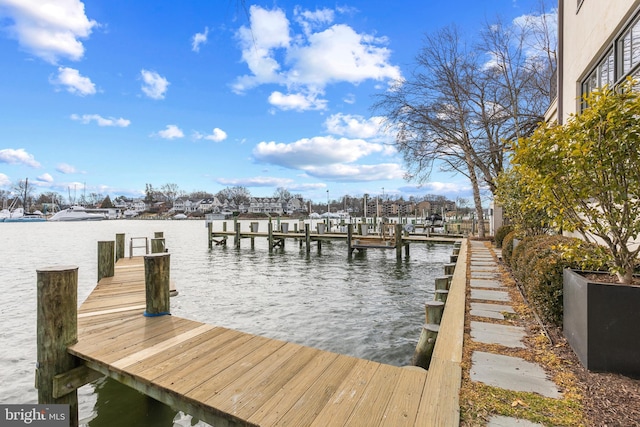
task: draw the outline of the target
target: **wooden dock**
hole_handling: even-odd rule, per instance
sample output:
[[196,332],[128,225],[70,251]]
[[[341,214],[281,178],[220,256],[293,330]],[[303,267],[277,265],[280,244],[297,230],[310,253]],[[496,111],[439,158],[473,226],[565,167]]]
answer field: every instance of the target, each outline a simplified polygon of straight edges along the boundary
[[[269,222],[267,232],[259,232],[254,230],[242,231],[240,222],[234,220],[233,224],[234,231],[227,231],[227,222],[223,222],[223,230],[214,230],[211,223],[207,223],[208,243],[210,249],[216,246],[226,246],[229,237],[233,237],[235,247],[240,248],[242,239],[249,239],[253,249],[256,238],[267,238],[269,251],[278,248],[284,248],[287,239],[298,240],[301,249],[305,245],[307,254],[311,249],[311,245],[314,241],[321,252],[322,242],[333,241],[345,241],[349,256],[356,250],[361,251],[369,249],[380,249],[395,250],[397,259],[401,259],[403,248],[406,256],[409,256],[409,243],[452,243],[461,241],[463,236],[459,234],[421,234],[405,232],[402,224],[394,223],[380,224],[380,231],[375,233],[367,234],[354,233],[354,224],[344,224],[345,232],[326,232],[323,224],[322,230],[311,231],[310,224],[304,224],[304,230],[298,230],[296,225],[293,232],[280,230],[274,230],[273,224]],[[363,224],[359,224],[360,232]]]
[[[464,317],[464,270],[456,268],[452,290],[459,295],[452,309],[445,309],[442,327],[449,332],[442,344],[436,343],[433,366],[429,372],[419,368],[396,367],[206,324],[170,315],[145,317],[145,256],[118,259],[112,277],[103,277],[77,312],[77,342],[67,349],[76,358],[81,369],[110,377],[171,406],[213,425],[289,426],[457,426],[459,417],[458,397],[463,325],[460,321],[460,306]],[[82,384],[73,384],[70,373],[63,373],[57,382],[72,389]],[[93,376],[83,371],[84,381]],[[452,324],[445,327],[447,316]]]

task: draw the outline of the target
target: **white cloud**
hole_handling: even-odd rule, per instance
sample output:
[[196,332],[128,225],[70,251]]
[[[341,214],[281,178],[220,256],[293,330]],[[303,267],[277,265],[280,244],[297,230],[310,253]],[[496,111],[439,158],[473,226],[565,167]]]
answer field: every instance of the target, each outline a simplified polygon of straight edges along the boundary
[[199,132],[194,132],[193,137],[198,140],[203,139],[218,142],[224,141],[227,137],[227,133],[221,129],[219,128],[214,128],[211,134],[209,135],[200,134]]
[[143,82],[141,89],[148,97],[157,100],[164,99],[166,90],[170,84],[167,79],[159,75],[157,72],[145,70],[141,70],[141,75]]
[[205,44],[206,44],[208,36],[208,31],[210,30],[206,26],[203,33],[196,33],[192,38],[192,51],[197,52],[199,52],[200,46],[200,45]]
[[316,94],[305,94],[301,93],[289,94],[284,94],[278,91],[274,91],[268,98],[269,103],[283,110],[294,110],[298,111],[315,110],[326,110],[327,100],[323,99],[318,99]]
[[0,187],[3,187],[11,185],[11,181],[8,176],[2,173],[0,173]]
[[308,166],[303,169],[308,175],[324,179],[328,179],[333,181],[356,182],[365,182],[383,180],[403,179],[405,172],[400,164],[392,163],[384,163],[372,165],[342,164],[336,164],[324,166]]
[[96,93],[96,89],[95,86],[88,77],[80,75],[79,71],[75,69],[66,67],[59,67],[57,77],[50,79],[52,84],[60,85],[65,87],[67,91],[73,94],[81,96],[92,95]]
[[280,92],[273,92],[270,101],[276,107],[299,110],[318,109],[320,104],[308,102],[324,92],[326,85],[343,82],[357,84],[370,79],[387,82],[401,78],[400,68],[389,63],[391,51],[385,47],[388,41],[384,38],[358,33],[352,28],[343,24],[334,24],[326,28],[334,19],[334,13],[328,9],[309,11],[295,8],[295,20],[303,27],[303,34],[292,34],[290,23],[282,9],[267,10],[254,5],[250,9],[250,28],[242,26],[237,33],[242,51],[242,58],[252,73],[238,77],[233,85],[234,92],[241,93],[263,84],[277,84],[286,87],[290,95],[284,95]]
[[304,10],[299,5],[294,10],[294,14],[297,22],[302,27],[305,34],[310,34],[313,29],[333,22],[335,17],[335,12],[330,9],[317,9],[314,11]]
[[37,180],[41,182],[50,183],[54,181],[53,177],[48,173],[45,173],[37,177]]
[[381,81],[386,80],[392,80],[402,77],[399,68],[388,63],[391,51],[385,47],[379,46],[387,43],[385,39],[357,33],[351,27],[341,24],[337,24],[321,32],[312,34],[308,38],[307,44],[295,46],[288,54],[288,60],[295,64],[289,75],[290,80],[299,84],[323,87],[329,83],[346,82],[357,84],[369,79]]
[[184,134],[182,130],[176,125],[171,124],[167,125],[165,129],[153,134],[153,136],[158,136],[164,139],[170,139],[183,138]]
[[0,150],[0,163],[15,164],[23,164],[34,168],[38,168],[41,166],[39,162],[35,160],[34,156],[26,151],[22,148],[18,149],[11,149],[9,148]]
[[254,157],[259,161],[275,164],[295,169],[303,169],[309,166],[349,163],[353,162],[366,155],[383,151],[383,147],[379,144],[370,143],[363,140],[342,138],[338,139],[331,136],[320,136],[311,138],[304,138],[290,144],[272,142],[260,142],[253,150]]
[[0,17],[6,17],[11,23],[6,27],[10,36],[16,39],[22,48],[50,63],[57,63],[60,58],[65,58],[73,60],[80,60],[84,54],[84,45],[78,40],[89,37],[93,28],[98,24],[93,20],[89,20],[85,13],[84,4],[78,0],[58,0],[54,1],[32,0],[2,0],[0,4]]
[[65,163],[61,163],[56,167],[56,171],[61,172],[59,173],[67,174],[76,173],[77,171],[75,167],[71,165]]
[[366,119],[363,116],[338,113],[330,116],[326,119],[324,125],[328,132],[337,135],[345,136],[351,138],[360,138],[367,139],[377,137],[383,132],[382,125],[384,118],[377,116]]
[[356,100],[355,94],[351,93],[349,93],[343,98],[343,102],[347,103],[348,104],[355,104]]
[[94,121],[100,126],[127,127],[131,124],[130,120],[122,118],[112,118],[114,117],[105,118],[99,115],[95,114],[85,114],[81,116],[73,114],[69,117],[73,120],[80,121],[84,124],[88,124]]

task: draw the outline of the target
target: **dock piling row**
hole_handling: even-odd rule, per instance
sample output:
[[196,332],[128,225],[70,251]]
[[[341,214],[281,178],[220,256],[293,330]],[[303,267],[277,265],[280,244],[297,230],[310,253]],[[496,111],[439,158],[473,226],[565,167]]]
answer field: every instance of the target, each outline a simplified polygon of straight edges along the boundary
[[[439,327],[445,308],[451,282],[455,269],[456,263],[444,265],[445,276],[436,278],[435,281],[435,291],[434,300],[430,301],[425,304],[425,316],[426,322],[423,326],[421,332],[411,364],[428,370],[429,367],[439,331]],[[454,251],[459,252],[460,242],[454,243]]]

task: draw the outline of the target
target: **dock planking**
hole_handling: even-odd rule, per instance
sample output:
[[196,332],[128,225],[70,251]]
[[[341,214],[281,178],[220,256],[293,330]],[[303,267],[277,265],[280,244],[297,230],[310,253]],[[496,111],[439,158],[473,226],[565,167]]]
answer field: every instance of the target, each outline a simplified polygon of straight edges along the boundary
[[69,348],[69,353],[83,360],[88,367],[212,424],[271,426],[282,425],[305,426],[421,426],[425,423],[419,414],[434,403],[426,402],[438,393],[426,390],[428,373],[423,370],[401,368],[320,350],[288,342],[267,338],[174,316],[145,317],[145,285],[143,256],[117,260],[114,277],[103,278],[78,310],[78,342]]

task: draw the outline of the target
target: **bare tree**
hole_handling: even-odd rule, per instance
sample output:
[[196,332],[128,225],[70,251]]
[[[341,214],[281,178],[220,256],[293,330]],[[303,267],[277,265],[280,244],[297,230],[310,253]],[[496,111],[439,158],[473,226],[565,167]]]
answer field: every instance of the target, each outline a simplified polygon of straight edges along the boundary
[[476,209],[480,222],[479,233],[482,238],[485,234],[477,164],[478,154],[475,150],[475,140],[478,136],[475,103],[473,97],[473,86],[480,78],[480,70],[475,52],[464,45],[455,27],[446,27],[425,37],[424,45],[417,58],[418,67],[410,79],[398,83],[394,90],[384,93],[373,108],[385,110],[389,125],[397,129],[395,144],[409,170],[407,178],[423,182],[429,179],[436,164],[441,171],[454,171],[465,175],[471,182]]
[[279,198],[283,200],[289,200],[292,196],[291,194],[286,188],[282,187],[278,187],[274,193],[274,198]]
[[[518,20],[511,25],[487,24],[480,37],[480,42],[473,46],[466,45],[455,27],[446,27],[425,37],[423,46],[417,57],[416,69],[408,79],[398,82],[392,90],[380,95],[373,109],[382,110],[386,114],[388,126],[396,132],[395,146],[403,157],[408,170],[407,179],[425,183],[435,169],[459,173],[467,177],[471,184],[476,215],[479,220],[479,236],[485,236],[481,192],[485,188],[494,193],[496,189],[496,179],[504,169],[509,145],[512,140],[530,134],[541,120],[548,105],[551,76],[555,68],[555,53],[551,50],[552,37],[544,32],[550,30],[548,14],[540,14],[536,19]],[[546,80],[546,89],[541,94],[541,87]]]
[[232,202],[237,206],[241,204],[248,204],[250,200],[251,196],[249,191],[245,187],[239,186],[232,187],[228,187],[218,192],[215,196],[228,200]]
[[174,183],[167,183],[162,186],[161,189],[166,201],[173,205],[175,201],[179,196],[180,192],[178,185]]
[[21,180],[13,186],[13,192],[17,193],[17,197],[21,204],[23,208],[25,213],[28,212],[33,198],[33,194],[35,191],[35,186],[29,183],[27,177],[25,180]]

